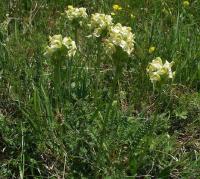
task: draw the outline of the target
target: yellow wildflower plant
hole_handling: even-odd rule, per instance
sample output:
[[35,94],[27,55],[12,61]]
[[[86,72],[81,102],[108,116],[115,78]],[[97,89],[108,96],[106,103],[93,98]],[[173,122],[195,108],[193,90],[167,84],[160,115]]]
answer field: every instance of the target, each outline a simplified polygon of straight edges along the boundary
[[114,11],[121,11],[122,9],[122,7],[120,5],[114,4],[112,7]]
[[[123,51],[124,51],[129,55],[133,52],[134,48],[134,42],[135,36],[132,32],[132,29],[129,27],[123,26],[119,23],[115,24],[117,25],[111,26],[111,28],[109,30],[109,35],[107,39],[105,41],[105,47],[109,49],[113,49],[111,51],[112,53],[115,52],[114,47],[117,46],[121,47]],[[114,45],[111,45],[112,44]],[[111,48],[108,48],[109,47]]]
[[99,13],[94,13],[96,14],[92,14],[91,19],[91,21],[89,25],[92,29],[94,29],[93,35],[96,37],[100,37],[101,33],[105,30],[108,30],[110,27],[111,26],[113,25],[113,21],[112,23],[113,17],[112,19],[111,15],[107,15]]
[[188,7],[190,5],[189,1],[183,1],[183,5],[184,7]]
[[69,20],[71,21],[77,19],[81,19],[79,18],[83,19],[85,19],[89,16],[88,15],[86,11],[86,8],[80,7],[82,8],[74,8],[73,6],[69,5],[67,9],[68,10],[65,10],[66,15]]
[[59,35],[49,36],[49,39],[50,45],[46,47],[46,50],[44,54],[46,56],[51,56],[56,52],[64,47],[68,50],[67,56],[71,57],[75,55],[77,47],[76,46],[75,42],[69,37],[64,37],[64,39],[60,33]]
[[160,81],[162,76],[164,76],[170,79],[172,79],[173,78],[175,73],[172,72],[172,69],[171,69],[174,63],[175,62],[168,63],[170,62],[166,61],[165,64],[163,64],[162,59],[159,57],[156,58],[150,63],[149,64],[147,68],[148,69],[146,69],[152,83],[155,83],[156,81]]
[[148,51],[150,55],[151,54],[156,50],[156,47],[152,46],[151,46]]

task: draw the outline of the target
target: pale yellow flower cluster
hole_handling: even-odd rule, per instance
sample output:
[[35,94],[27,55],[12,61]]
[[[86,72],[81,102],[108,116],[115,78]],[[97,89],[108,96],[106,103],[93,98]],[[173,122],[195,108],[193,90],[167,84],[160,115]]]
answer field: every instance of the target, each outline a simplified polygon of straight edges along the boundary
[[172,72],[172,69],[171,69],[174,63],[175,62],[168,63],[170,62],[166,61],[165,64],[163,64],[162,59],[159,57],[156,58],[149,64],[147,68],[147,72],[149,75],[151,82],[154,83],[157,81],[160,81],[162,76],[164,76],[171,79],[174,77],[175,73],[176,72]]
[[100,37],[101,33],[105,30],[108,30],[113,23],[112,20],[113,20],[111,16],[112,15],[108,15],[97,13],[93,14],[92,13],[91,19],[90,26],[93,30],[94,29],[93,35],[96,37]]
[[77,19],[81,19],[79,18],[84,19],[88,17],[86,10],[87,9],[82,7],[80,8],[74,8],[73,6],[69,5],[67,10],[65,12],[68,19],[72,21],[72,20]]
[[[134,42],[135,36],[132,32],[132,29],[129,27],[123,26],[119,23],[115,24],[113,22],[113,18],[109,15],[104,14],[100,13],[95,13],[91,15],[91,16],[89,25],[92,30],[92,35],[88,36],[102,37],[103,44],[105,48],[106,53],[111,56],[111,55],[115,53],[118,47],[119,47],[130,56],[134,49]],[[75,53],[77,48],[75,42],[71,40],[71,38],[66,37],[63,39],[61,35],[56,35],[52,37],[50,37],[50,46],[48,46],[46,50],[45,55],[51,55],[56,51],[64,46],[68,49],[68,56],[73,56]],[[87,13],[85,8],[75,8],[72,6],[68,6],[68,9],[64,12],[67,14],[67,18],[70,20],[84,18],[88,17]],[[121,8],[120,6],[116,5],[113,8],[120,10]]]
[[51,37],[50,35],[49,38],[50,46],[47,46],[46,50],[44,54],[46,56],[50,56],[54,53],[59,49],[62,48],[62,35],[58,34],[60,35],[55,35]]
[[117,46],[121,47],[123,51],[124,51],[129,55],[133,52],[134,48],[134,42],[135,36],[132,32],[130,27],[123,26],[119,23],[118,23],[115,25],[110,27],[109,31],[109,35],[107,39],[105,41],[105,45],[107,53],[111,53],[111,54],[115,52],[115,50],[116,46]]
[[60,35],[55,35],[51,37],[51,36],[49,37],[50,45],[49,47],[48,45],[44,54],[46,56],[52,56],[55,52],[64,47],[64,49],[66,48],[68,53],[66,54],[70,57],[74,56],[76,52],[77,47],[76,46],[75,42],[69,37],[64,37],[63,39],[62,35],[58,34]]
[[[106,51],[108,55],[112,55],[116,50],[117,45],[119,47],[129,55],[131,54],[134,49],[134,41],[135,37],[133,33],[131,32],[131,28],[129,27],[123,26],[119,23],[115,24],[113,24],[113,19],[111,15],[107,15],[102,13],[95,13],[91,15],[89,26],[93,31],[92,35],[96,37],[98,37],[102,36],[104,41],[105,51]],[[67,17],[71,20],[75,19],[76,18],[82,17],[86,18],[87,16],[86,9],[84,8],[75,8],[72,6],[68,6],[68,10],[66,11]],[[117,10],[121,10],[121,7],[118,5],[114,5],[113,8]]]
[[63,40],[63,42],[62,42],[64,46],[68,49],[68,56],[71,57],[75,55],[77,48],[75,41],[74,41],[69,37],[64,37]]

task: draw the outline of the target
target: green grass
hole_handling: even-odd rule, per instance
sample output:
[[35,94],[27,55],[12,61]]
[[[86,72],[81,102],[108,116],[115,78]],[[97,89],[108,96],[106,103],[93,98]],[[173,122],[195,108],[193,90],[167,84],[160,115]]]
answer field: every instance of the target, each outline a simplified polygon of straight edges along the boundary
[[[21,0],[13,1],[1,0],[0,5],[0,23],[7,19],[5,14],[9,14],[10,20],[7,28],[0,27],[0,178],[200,178],[200,143],[199,139],[200,115],[200,17],[199,13],[200,5],[199,0],[191,0],[189,7],[184,7],[181,0],[150,1],[146,0],[135,0],[119,1],[109,0],[105,1],[71,0],[47,0],[31,1]],[[67,5],[72,4],[78,7],[86,7],[89,14],[96,12],[111,13],[114,3],[120,4],[123,9],[114,16],[114,20],[132,28],[136,38],[134,55],[128,58],[118,55],[119,60],[123,60],[120,75],[116,76],[115,62],[108,58],[96,40],[85,38],[89,33],[88,29],[79,28],[77,34],[73,27],[62,15]],[[48,36],[55,34],[70,35],[73,39],[78,38],[81,49],[73,59],[62,58],[60,69],[56,67],[55,61],[44,57],[43,53],[48,42]],[[176,62],[172,70],[176,72],[175,79],[164,84],[155,90],[146,72],[147,65],[158,55],[163,59]],[[156,49],[154,53],[148,54],[148,48],[155,45]]]

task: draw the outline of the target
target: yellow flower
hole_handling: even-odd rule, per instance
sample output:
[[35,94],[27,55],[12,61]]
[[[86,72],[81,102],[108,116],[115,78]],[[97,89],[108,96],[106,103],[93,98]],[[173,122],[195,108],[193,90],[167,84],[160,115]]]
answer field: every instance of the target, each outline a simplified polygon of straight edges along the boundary
[[151,54],[157,49],[153,46],[151,46],[148,51],[149,51],[150,55]]
[[113,5],[113,10],[116,11],[121,11],[122,9],[122,7],[116,4]]
[[190,5],[189,1],[183,1],[183,5],[186,7],[188,7]]

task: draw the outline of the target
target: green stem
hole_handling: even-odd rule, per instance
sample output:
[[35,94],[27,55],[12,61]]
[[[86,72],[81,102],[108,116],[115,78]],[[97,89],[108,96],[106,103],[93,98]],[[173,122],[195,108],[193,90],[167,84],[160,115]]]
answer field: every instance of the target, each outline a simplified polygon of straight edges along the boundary
[[56,61],[54,68],[54,80],[55,94],[54,93],[56,100],[56,101],[58,105],[60,101],[61,103],[61,82],[62,84],[61,79],[61,60],[59,59],[55,59]]
[[98,47],[97,52],[97,57],[95,72],[96,76],[95,74],[95,82],[96,80],[95,87],[95,98],[98,98],[98,94],[100,83],[100,70],[101,58],[100,54],[101,56],[101,49],[102,48]]
[[120,65],[116,65],[115,73],[112,85],[112,87],[111,91],[112,89],[111,94],[111,100],[113,100],[114,96],[118,83],[119,79],[121,74],[122,68]]
[[68,96],[70,99],[71,95],[71,80],[72,66],[72,59],[68,59],[67,62],[67,83],[66,83],[68,87]]

